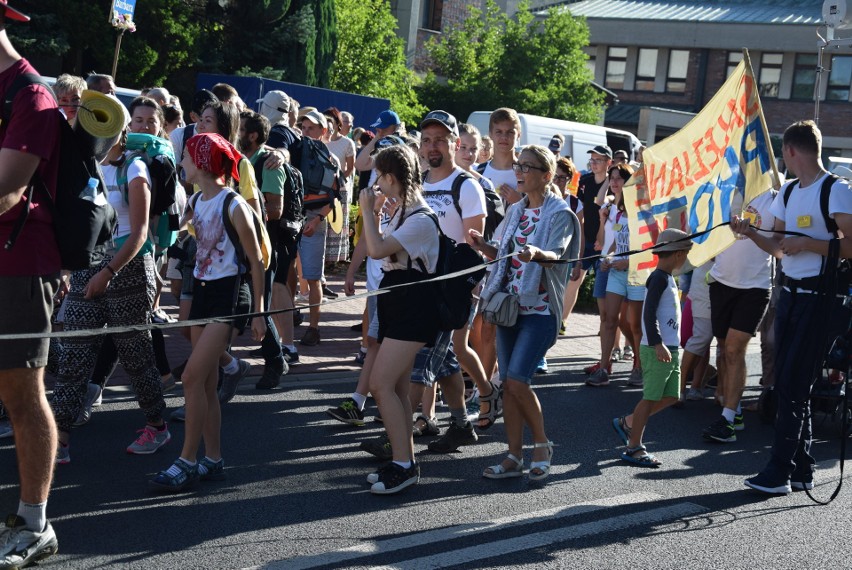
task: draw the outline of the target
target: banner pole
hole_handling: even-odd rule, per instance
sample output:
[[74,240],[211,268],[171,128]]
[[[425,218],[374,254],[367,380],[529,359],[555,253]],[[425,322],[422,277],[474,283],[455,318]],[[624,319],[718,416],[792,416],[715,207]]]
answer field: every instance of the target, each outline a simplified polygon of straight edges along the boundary
[[760,100],[759,87],[757,83],[754,79],[754,75],[747,47],[743,48],[742,52],[748,75],[750,76],[754,85],[756,96],[759,108],[759,116],[765,139],[770,149],[770,156],[774,159],[770,161],[770,166],[772,170],[773,186],[775,190],[779,190],[781,186],[780,177],[774,155],[771,151],[771,145],[770,136],[763,111],[762,104]]
[[123,35],[126,31],[123,29],[121,29],[117,38],[115,49],[111,75],[112,75],[114,81],[117,81],[116,77],[118,61],[121,43]]

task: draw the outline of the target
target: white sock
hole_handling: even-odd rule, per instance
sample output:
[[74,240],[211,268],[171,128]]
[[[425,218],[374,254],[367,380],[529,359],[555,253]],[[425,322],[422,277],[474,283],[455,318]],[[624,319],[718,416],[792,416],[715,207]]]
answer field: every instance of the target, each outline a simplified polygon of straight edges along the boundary
[[364,346],[360,347],[360,352],[365,355],[369,352],[368,351],[367,347],[362,347]]
[[28,529],[37,532],[42,532],[46,525],[47,520],[46,515],[46,510],[47,502],[35,504],[29,504],[19,500],[19,507],[17,515],[24,520]]
[[[198,466],[199,474],[201,475],[205,475],[208,471],[207,467],[202,463],[199,463]],[[219,463],[217,462],[222,460],[221,459],[217,461],[218,460],[214,460],[208,456],[205,456],[205,460],[206,459],[211,463]]]
[[[173,464],[172,464],[166,472],[169,476],[174,477],[181,473],[180,468]],[[178,461],[181,461],[187,465],[187,466],[192,467],[196,465],[196,462],[191,462],[186,460],[182,458],[179,458]]]
[[394,463],[404,468],[404,469],[408,469],[411,467],[412,463],[411,461],[403,462],[398,461],[394,461]]
[[359,411],[363,411],[366,401],[366,396],[360,394],[354,391],[351,397],[356,403],[359,409]]
[[722,412],[722,416],[730,423],[733,423],[736,413],[736,411],[729,408],[724,408]]
[[230,363],[223,367],[225,374],[236,374],[239,370],[238,359],[233,357]]

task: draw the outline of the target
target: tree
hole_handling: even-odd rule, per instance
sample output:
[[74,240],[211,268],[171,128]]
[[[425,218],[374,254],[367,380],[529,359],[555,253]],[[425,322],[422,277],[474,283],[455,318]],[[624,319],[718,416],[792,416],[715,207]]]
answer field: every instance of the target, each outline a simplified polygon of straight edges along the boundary
[[332,89],[390,99],[392,108],[399,114],[401,119],[409,124],[418,124],[427,110],[419,102],[414,88],[418,81],[416,75],[407,68],[403,41],[395,33],[397,22],[391,12],[389,0],[336,0],[335,4],[339,26],[338,33],[337,56],[331,68],[329,85]]
[[588,44],[589,32],[584,20],[572,17],[567,10],[552,7],[543,23],[537,21],[526,3],[521,4],[514,18],[510,18],[498,8],[494,0],[487,0],[484,11],[470,7],[470,15],[461,26],[447,31],[440,38],[431,40],[429,52],[436,71],[429,73],[418,92],[422,101],[430,108],[443,108],[463,119],[475,110],[490,110],[508,105],[520,112],[590,123],[596,123],[601,116],[603,96],[591,84],[592,76],[585,64],[587,57],[582,48]]

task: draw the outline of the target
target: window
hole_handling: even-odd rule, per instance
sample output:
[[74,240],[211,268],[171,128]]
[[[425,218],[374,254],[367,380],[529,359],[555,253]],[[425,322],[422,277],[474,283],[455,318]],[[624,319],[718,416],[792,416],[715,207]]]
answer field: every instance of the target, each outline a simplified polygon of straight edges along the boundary
[[783,61],[783,54],[779,53],[763,53],[761,57],[761,64],[759,82],[759,93],[761,97],[770,98],[777,98],[778,96],[781,73],[781,69]]
[[816,77],[816,69],[818,60],[818,56],[814,54],[797,54],[795,64],[791,99],[800,99],[813,100]]
[[826,100],[845,101],[849,101],[850,89],[850,83],[852,83],[852,56],[833,56],[831,62],[831,69],[826,94]]
[[653,91],[655,87],[655,81],[658,53],[658,49],[646,48],[639,48],[635,85],[635,89],[641,91]]
[[586,66],[589,70],[592,78],[594,79],[596,76],[596,55],[597,51],[594,46],[590,46],[590,47],[584,50],[588,58],[586,62]]
[[443,0],[424,0],[422,3],[422,28],[435,31],[441,31],[441,26],[443,6]]
[[742,52],[729,52],[727,60],[727,67],[726,78],[730,76],[734,71],[738,64],[742,61],[743,57]]
[[686,50],[671,50],[669,53],[669,62],[666,87],[666,92],[679,93],[685,93],[690,51]]
[[627,54],[627,48],[623,47],[610,47],[608,50],[605,84],[606,88],[619,89],[623,89],[624,85]]

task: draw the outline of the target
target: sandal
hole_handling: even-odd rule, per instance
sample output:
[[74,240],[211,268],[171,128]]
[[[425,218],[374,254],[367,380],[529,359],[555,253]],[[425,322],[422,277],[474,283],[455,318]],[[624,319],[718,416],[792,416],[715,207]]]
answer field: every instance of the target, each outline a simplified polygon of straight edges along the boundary
[[612,425],[614,429],[625,446],[629,444],[629,440],[631,435],[631,428],[627,426],[626,420],[626,416],[621,416],[612,420]]
[[[648,453],[646,447],[643,445],[639,445],[638,447],[632,448],[627,447],[626,451],[621,454],[621,459],[628,462],[641,467],[658,468],[663,464],[653,455]],[[635,455],[640,452],[642,452],[639,455]]]
[[[484,396],[480,393],[479,400],[481,406],[484,402],[488,404],[488,411],[484,415],[481,411],[477,421],[477,429],[485,431],[495,424],[497,419],[502,416],[502,393],[500,389],[495,386],[493,382],[488,382],[492,389],[488,396]],[[482,423],[484,420],[486,423]]]
[[487,468],[483,472],[483,477],[491,479],[518,478],[517,477],[522,477],[524,469],[523,461],[511,453],[507,455],[507,459],[508,459],[515,463],[516,467],[512,469],[507,469],[501,463]]
[[[535,461],[530,463],[530,468],[529,479],[532,481],[540,481],[546,479],[549,475],[551,467],[551,462],[554,454],[552,441],[535,443],[532,448],[548,448],[548,459],[544,461]],[[536,469],[540,471],[540,473],[532,473]]]
[[435,419],[430,419],[420,414],[415,421],[412,431],[413,437],[429,436],[440,435],[440,430]]

